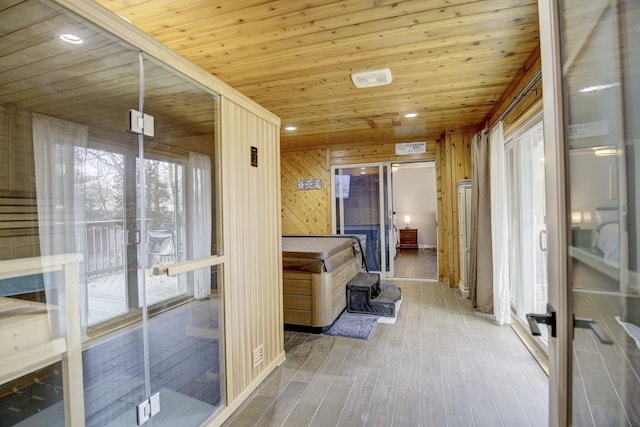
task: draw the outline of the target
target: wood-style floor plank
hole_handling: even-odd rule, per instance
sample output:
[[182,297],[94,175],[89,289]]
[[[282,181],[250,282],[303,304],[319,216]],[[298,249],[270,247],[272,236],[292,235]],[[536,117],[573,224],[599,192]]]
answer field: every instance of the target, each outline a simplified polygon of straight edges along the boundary
[[437,279],[437,252],[432,249],[424,249],[412,250],[402,249],[398,251],[394,261],[394,269],[395,277],[402,278],[408,278]]
[[[475,314],[468,301],[462,299],[457,291],[437,282],[397,280],[396,284],[402,288],[403,300],[396,324],[378,324],[370,340],[286,332],[287,359],[255,392],[249,403],[242,406],[225,424],[230,426],[245,425],[248,420],[253,420],[254,425],[343,426],[539,426],[546,425],[548,416],[547,377],[509,326],[495,326],[492,320]],[[256,419],[256,412],[262,411],[261,417]]]

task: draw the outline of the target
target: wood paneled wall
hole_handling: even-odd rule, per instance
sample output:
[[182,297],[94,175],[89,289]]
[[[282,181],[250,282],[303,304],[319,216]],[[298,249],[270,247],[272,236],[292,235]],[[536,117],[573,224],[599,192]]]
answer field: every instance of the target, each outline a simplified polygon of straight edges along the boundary
[[[281,160],[282,215],[282,228],[283,234],[331,234],[330,189],[331,179],[330,172],[329,151],[325,148],[315,150],[288,152],[282,153]],[[322,190],[298,190],[298,180],[305,179],[322,179]]]
[[365,163],[377,162],[410,161],[433,160],[436,152],[435,141],[427,141],[427,148],[426,153],[417,155],[407,155],[399,156],[395,154],[395,143],[372,143],[360,146],[346,145],[336,145],[330,147],[330,159],[331,165],[339,165]]
[[459,133],[449,133],[436,144],[436,164],[437,196],[438,204],[437,208],[438,222],[438,257],[439,277],[440,281],[448,282],[450,286],[457,286],[460,278],[459,255],[458,206],[456,182],[463,179],[471,179],[471,141],[475,132],[463,132]]
[[[225,343],[227,394],[229,404],[232,409],[249,394],[272,369],[284,360],[281,241],[280,198],[280,166],[279,125],[256,115],[232,101],[222,98],[221,103],[222,172],[223,176],[224,245],[228,268],[224,271]],[[262,345],[264,361],[254,366],[253,353]],[[258,167],[251,166],[251,147],[257,147]]]
[[[304,151],[289,151],[281,153],[282,165],[282,206],[283,232],[288,233],[313,234],[326,234],[331,232],[330,166],[379,162],[436,160],[438,213],[438,244],[439,280],[446,281],[452,286],[459,282],[457,204],[456,182],[461,179],[471,179],[471,154],[470,143],[474,132],[447,133],[442,141],[427,141],[427,152],[421,155],[395,156],[395,144],[378,143],[356,146],[334,146],[324,149],[315,149]],[[307,195],[308,191],[295,191],[290,189],[297,183],[297,176],[303,177],[305,173],[314,174],[307,177],[323,178],[323,192],[326,192],[327,198],[313,198]],[[326,164],[321,167],[316,166],[324,158],[328,159]],[[327,218],[325,223],[316,218]]]

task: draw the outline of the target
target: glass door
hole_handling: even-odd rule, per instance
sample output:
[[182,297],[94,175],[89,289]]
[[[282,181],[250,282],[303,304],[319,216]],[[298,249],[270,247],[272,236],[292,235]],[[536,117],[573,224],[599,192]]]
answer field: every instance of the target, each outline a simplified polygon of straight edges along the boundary
[[[517,319],[525,325],[527,321],[525,314],[535,312],[545,312],[547,300],[546,235],[546,214],[545,195],[543,126],[540,117],[536,117],[527,125],[516,131],[514,135],[508,139],[505,153],[507,173],[509,177],[508,188],[508,204],[510,211],[510,238],[516,249],[511,257],[511,305]],[[546,331],[543,331],[542,340],[546,342]]]
[[343,167],[332,167],[333,191],[335,201],[332,212],[336,234],[350,234],[363,236],[366,242],[366,261],[369,271],[386,272],[390,269],[388,240],[391,228],[388,214],[390,197],[387,195],[390,171],[390,167],[380,164],[367,164],[365,165],[347,165]]
[[639,208],[638,166],[640,162],[640,129],[637,118],[640,114],[640,53],[637,48],[640,3],[636,1],[583,2],[576,0],[564,0],[557,2],[541,2],[541,26],[545,106],[550,132],[558,130],[554,137],[559,143],[556,151],[552,145],[548,152],[554,156],[548,176],[557,180],[560,194],[566,193],[566,197],[557,198],[551,192],[546,200],[553,204],[559,220],[550,233],[550,239],[558,238],[558,242],[548,247],[558,254],[561,263],[551,269],[550,293],[558,321],[557,340],[551,339],[550,389],[552,424],[591,426],[609,425],[616,426],[640,425],[640,413],[637,402],[640,394],[639,366],[640,354],[640,319],[638,234]]
[[[142,277],[141,294],[146,302],[148,333],[148,361],[149,395],[153,411],[155,398],[161,410],[150,418],[150,422],[165,425],[199,425],[222,406],[224,399],[222,352],[222,296],[217,285],[222,273],[218,257],[218,235],[215,191],[216,151],[217,96],[172,73],[146,56],[143,63],[145,80],[144,113],[153,117],[153,134],[144,133],[144,155],[139,160],[139,202],[143,227],[141,233],[144,237],[139,248],[140,257],[138,275]],[[185,129],[183,121],[195,116],[199,118]]]
[[[640,134],[636,119],[640,113],[638,75],[640,68],[640,54],[637,49],[640,4],[636,1],[615,1],[602,4],[587,4],[575,1],[561,1],[560,7],[563,41],[563,82],[566,96],[565,129],[567,133],[568,164],[567,185],[569,196],[567,209],[572,226],[568,256],[568,278],[574,315],[579,318],[573,341],[572,420],[575,425],[640,425],[640,416],[637,401],[640,391],[640,331],[640,299],[638,295],[638,174]],[[591,236],[590,243],[586,239],[586,233]]]

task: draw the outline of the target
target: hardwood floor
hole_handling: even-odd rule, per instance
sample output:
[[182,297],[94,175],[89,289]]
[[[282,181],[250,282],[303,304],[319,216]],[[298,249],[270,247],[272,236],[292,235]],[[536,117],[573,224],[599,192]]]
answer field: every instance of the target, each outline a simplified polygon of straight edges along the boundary
[[396,278],[417,278],[437,280],[437,252],[432,249],[420,249],[416,250],[404,249],[400,249],[395,257],[394,272]]
[[544,373],[510,327],[494,325],[491,320],[475,315],[467,300],[462,300],[457,291],[437,282],[395,280],[403,292],[403,303],[395,325],[378,323],[370,341],[292,332],[285,332],[287,358],[227,421],[226,426],[332,426],[337,425],[360,426],[546,426],[548,417],[548,381]]

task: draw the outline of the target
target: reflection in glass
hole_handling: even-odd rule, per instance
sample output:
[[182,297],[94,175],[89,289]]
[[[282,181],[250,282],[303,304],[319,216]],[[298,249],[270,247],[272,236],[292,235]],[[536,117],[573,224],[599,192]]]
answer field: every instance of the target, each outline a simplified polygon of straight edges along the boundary
[[334,185],[336,185],[336,204],[337,234],[353,234],[366,236],[366,263],[369,271],[381,271],[382,265],[381,236],[382,229],[380,217],[381,202],[380,197],[380,179],[379,166],[361,167],[363,166],[336,169],[334,179]]
[[639,368],[640,350],[640,299],[638,295],[638,240],[637,231],[639,204],[637,178],[640,131],[638,125],[640,90],[638,76],[640,69],[640,55],[637,49],[640,3],[636,1],[584,2],[577,0],[559,1],[563,41],[562,49],[567,151],[568,155],[568,224],[571,229],[568,259],[568,281],[572,290],[573,311],[576,317],[592,319],[612,341],[608,343],[588,329],[575,329],[573,342],[572,425],[640,425],[637,397],[640,392]]
[[[28,356],[0,369],[0,425],[22,421],[28,426],[45,419],[44,425],[65,425],[64,404],[77,405],[85,425],[137,425],[134,406],[148,398],[146,388],[160,389],[164,416],[172,420],[170,425],[198,425],[223,403],[220,340],[221,319],[218,269],[196,271],[174,277],[153,275],[153,267],[208,256],[218,251],[218,224],[215,188],[218,97],[151,60],[145,60],[145,113],[155,115],[156,137],[145,139],[144,159],[139,156],[137,136],[128,131],[129,109],[139,109],[140,51],[47,1],[25,0],[0,9],[2,66],[0,76],[0,205],[3,211],[0,262],[0,332],[9,330],[36,343]],[[147,313],[152,360],[144,358],[142,314]],[[56,34],[60,27],[83,38],[83,44],[64,43]],[[177,360],[179,351],[190,348],[194,350],[169,369],[166,360]],[[25,344],[8,345],[3,341],[0,356]],[[68,369],[56,362],[70,355],[75,358]],[[143,212],[139,202],[142,191],[147,195]],[[147,185],[141,186],[137,178],[142,170]],[[152,366],[153,375],[147,382],[144,373]]]

